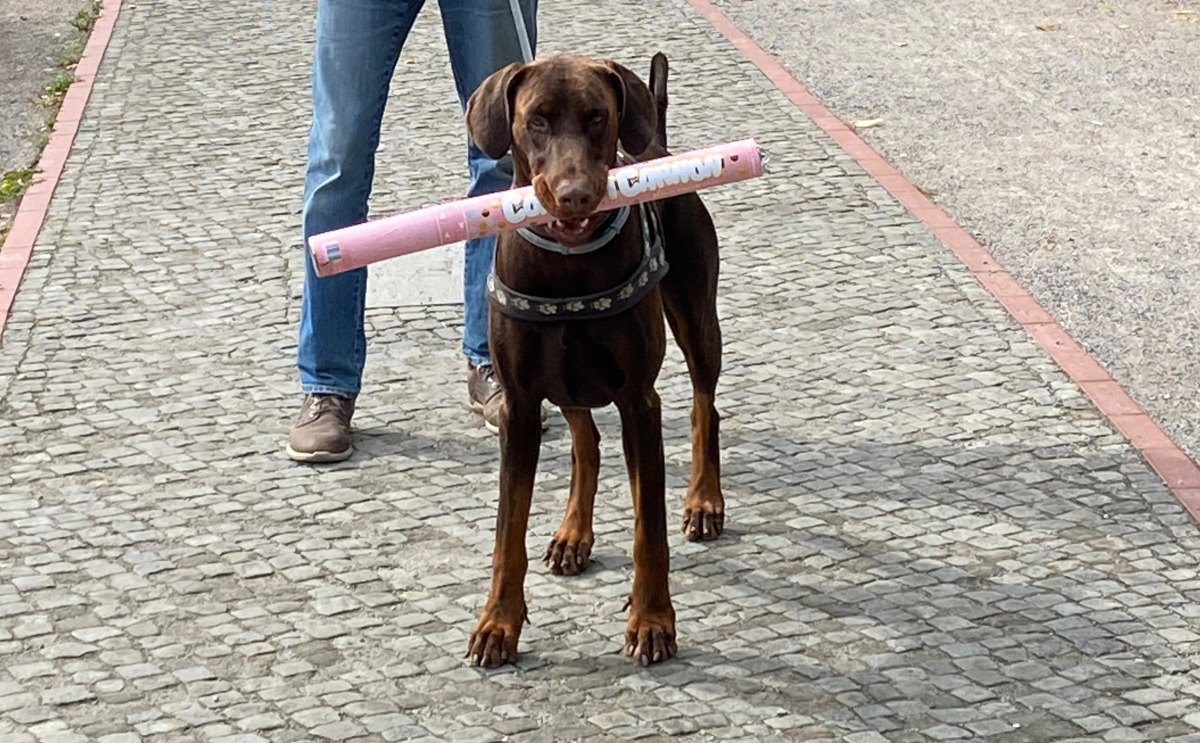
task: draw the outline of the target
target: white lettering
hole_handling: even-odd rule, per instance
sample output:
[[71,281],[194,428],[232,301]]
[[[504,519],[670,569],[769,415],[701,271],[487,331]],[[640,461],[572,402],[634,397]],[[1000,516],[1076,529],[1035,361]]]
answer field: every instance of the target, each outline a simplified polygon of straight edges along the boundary
[[631,199],[641,193],[639,186],[639,170],[635,166],[618,171],[616,175],[616,183],[621,195]]
[[717,177],[721,175],[724,169],[724,158],[718,155],[711,155],[706,158],[709,173],[708,177],[711,178]]
[[534,193],[531,192],[527,197],[524,205],[526,214],[525,219],[531,219],[546,214],[545,209]]
[[646,193],[659,191],[668,186],[691,182],[697,183],[721,176],[724,170],[724,158],[719,155],[710,155],[703,158],[694,158],[648,167],[632,166],[620,169],[611,174],[607,183],[607,197],[614,200],[620,197],[631,199],[636,198]]
[[646,183],[646,191],[657,191],[662,189],[666,184],[666,179],[668,176],[667,170],[660,167],[650,169],[649,172],[643,174],[643,179]]
[[506,220],[512,224],[520,222],[523,218],[520,213],[523,206],[523,200],[510,192],[505,194],[502,199],[502,211]]
[[505,219],[511,224],[517,224],[545,214],[544,207],[532,192],[523,197],[519,194],[508,192],[502,197],[501,208]]

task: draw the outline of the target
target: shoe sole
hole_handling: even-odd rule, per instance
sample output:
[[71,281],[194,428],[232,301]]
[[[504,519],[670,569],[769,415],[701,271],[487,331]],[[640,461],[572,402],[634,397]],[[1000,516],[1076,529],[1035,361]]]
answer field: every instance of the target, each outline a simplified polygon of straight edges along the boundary
[[[494,435],[499,435],[499,428],[485,418],[484,419],[485,428]],[[484,408],[482,404],[471,400],[471,409],[483,416]],[[549,426],[547,417],[543,408],[542,413],[543,417],[541,423],[543,432],[547,431]]]
[[295,450],[289,445],[286,449],[287,455],[294,461],[305,463],[334,463],[344,461],[350,457],[353,453],[353,446],[342,452],[321,451],[311,452],[303,452]]

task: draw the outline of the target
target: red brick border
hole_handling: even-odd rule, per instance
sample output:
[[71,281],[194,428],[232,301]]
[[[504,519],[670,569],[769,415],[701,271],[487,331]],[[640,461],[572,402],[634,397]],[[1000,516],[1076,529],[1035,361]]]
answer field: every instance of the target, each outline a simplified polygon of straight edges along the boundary
[[40,157],[33,183],[21,200],[11,228],[0,250],[0,342],[11,309],[55,190],[66,164],[98,70],[112,35],[120,8],[121,0],[103,0],[100,14],[93,27],[83,53],[74,70],[75,80],[67,91],[56,119],[50,140]]
[[760,47],[710,0],[686,0],[696,10],[771,80],[785,95],[925,225],[965,264],[982,285],[993,295],[1091,399],[1098,408],[1141,453],[1189,513],[1200,522],[1200,468],[1158,426],[1125,391],[978,242],[818,100],[804,85],[790,74],[779,61]]

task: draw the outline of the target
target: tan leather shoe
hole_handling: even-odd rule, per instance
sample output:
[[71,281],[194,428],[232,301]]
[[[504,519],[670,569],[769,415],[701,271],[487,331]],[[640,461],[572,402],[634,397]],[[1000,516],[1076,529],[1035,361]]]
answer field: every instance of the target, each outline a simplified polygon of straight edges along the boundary
[[[468,390],[473,410],[482,414],[487,429],[495,434],[499,434],[499,421],[504,402],[503,392],[496,378],[491,364],[479,365],[468,364]],[[543,431],[547,428],[547,415],[544,406],[541,410],[541,419]]]
[[329,395],[310,395],[304,397],[300,414],[289,436],[287,447],[287,455],[295,461],[311,463],[340,462],[350,457],[353,452],[350,424],[355,408],[355,399]]

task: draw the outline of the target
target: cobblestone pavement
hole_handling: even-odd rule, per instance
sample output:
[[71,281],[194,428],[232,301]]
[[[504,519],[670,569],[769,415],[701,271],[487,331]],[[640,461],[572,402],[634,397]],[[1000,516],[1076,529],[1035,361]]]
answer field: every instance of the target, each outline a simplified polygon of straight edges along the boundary
[[[621,739],[919,741],[1200,741],[1200,533],[1136,453],[952,257],[680,0],[545,3],[542,48],[612,55],[643,70],[657,48],[673,56],[673,143],[678,150],[753,134],[772,154],[771,176],[709,193],[724,253],[721,308],[727,341],[721,404],[729,532],[716,544],[671,540],[681,657],[645,670],[617,656],[630,571],[630,508],[613,411],[597,416],[605,441],[594,567],[582,578],[560,579],[535,566],[528,582],[531,616],[519,665],[493,673],[467,667],[462,657],[487,585],[496,483],[496,443],[466,406],[456,307],[375,311],[359,453],[348,463],[319,470],[289,463],[280,448],[298,401],[293,372],[297,211],[307,114],[310,15],[285,2],[128,1],[5,337],[0,363],[0,739],[6,743],[359,740],[538,741]],[[433,6],[423,16],[400,66],[381,159],[377,205],[388,210],[462,192],[463,138]],[[555,420],[545,445],[530,537],[531,554],[544,548],[566,500],[569,461],[565,425]],[[679,512],[688,463],[687,380],[673,348],[662,379],[672,508]]]
[[907,0],[903,3],[833,2],[826,0],[716,0],[717,4],[802,80],[838,117],[848,122],[881,119],[882,126],[860,129],[860,135],[976,237],[1193,459],[1200,458],[1200,402],[1195,371],[1200,361],[1200,200],[1200,65],[1179,65],[1179,60],[1200,58],[1200,1],[1188,0],[1078,2],[1074,0],[958,0]]

